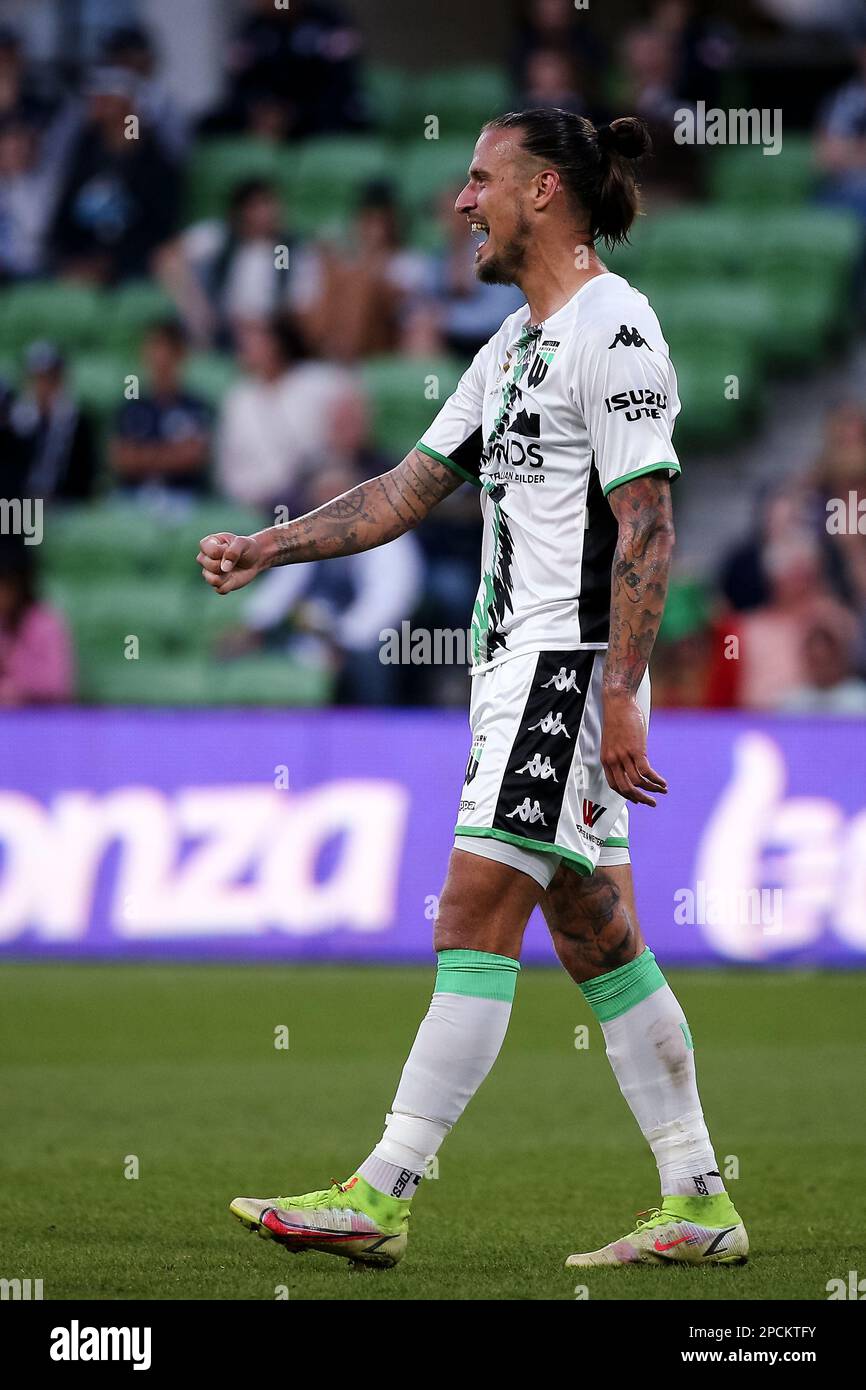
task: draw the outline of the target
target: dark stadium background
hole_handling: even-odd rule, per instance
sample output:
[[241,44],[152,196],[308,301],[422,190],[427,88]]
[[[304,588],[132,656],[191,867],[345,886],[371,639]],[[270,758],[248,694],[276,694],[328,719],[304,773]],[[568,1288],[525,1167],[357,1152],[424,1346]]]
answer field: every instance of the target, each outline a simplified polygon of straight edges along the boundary
[[[550,967],[524,970],[511,1033],[498,1068],[444,1151],[440,1176],[421,1197],[413,1257],[385,1282],[352,1282],[317,1256],[286,1271],[275,1252],[244,1245],[222,1211],[235,1190],[304,1190],[347,1168],[374,1138],[431,983],[430,932],[468,747],[468,677],[462,661],[382,663],[380,632],[465,633],[478,576],[478,501],[464,488],[372,571],[334,565],[219,601],[199,580],[197,540],[213,528],[245,531],[296,515],[403,457],[519,293],[474,285],[467,231],[450,213],[481,122],[498,111],[534,104],[567,105],[600,121],[635,112],[649,120],[657,156],[644,172],[646,218],[607,263],[651,297],[681,381],[676,575],[653,665],[652,758],[672,784],[666,806],[632,816],[632,847],[645,932],[689,1008],[714,1135],[760,1254],[742,1274],[641,1271],[594,1276],[592,1298],[680,1299],[820,1298],[855,1266],[864,1137],[859,1111],[866,938],[866,7],[852,0],[773,0],[720,4],[349,0],[278,8],[249,0],[0,0],[0,1075],[7,1118],[2,1149],[3,1276],[43,1278],[46,1298],[270,1298],[286,1279],[292,1298],[574,1298],[560,1261],[576,1234],[602,1240],[654,1195],[653,1172],[607,1071],[598,1033],[584,1053],[573,1040],[586,1015],[575,991]],[[676,112],[781,112],[782,146],[677,144]],[[513,1192],[538,1239],[514,1254],[506,1207]],[[577,1194],[551,1224],[539,1189],[561,1184]],[[542,922],[531,923],[526,961],[551,966]],[[33,1213],[47,1189],[63,1201],[63,1229]],[[793,1243],[787,1217],[809,1211]],[[475,1213],[490,1215],[482,1253]]]

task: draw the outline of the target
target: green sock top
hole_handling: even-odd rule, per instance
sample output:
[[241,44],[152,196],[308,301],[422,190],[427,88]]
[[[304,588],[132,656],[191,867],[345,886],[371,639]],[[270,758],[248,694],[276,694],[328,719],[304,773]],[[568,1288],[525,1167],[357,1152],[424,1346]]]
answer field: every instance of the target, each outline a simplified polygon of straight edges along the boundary
[[515,991],[520,962],[515,959],[494,954],[464,949],[449,949],[438,952],[438,966],[434,993],[453,993],[512,1003]]
[[607,1022],[621,1015],[666,985],[665,979],[656,961],[653,953],[647,946],[640,955],[625,965],[579,985],[580,989],[591,1008],[601,1022]]

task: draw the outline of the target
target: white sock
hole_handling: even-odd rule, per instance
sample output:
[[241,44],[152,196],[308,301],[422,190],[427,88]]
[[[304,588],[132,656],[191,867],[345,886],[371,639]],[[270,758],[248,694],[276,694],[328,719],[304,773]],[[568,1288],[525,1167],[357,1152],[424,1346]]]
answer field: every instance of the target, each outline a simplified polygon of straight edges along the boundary
[[519,963],[511,958],[468,950],[440,951],[435,991],[404,1068],[382,1139],[357,1171],[373,1187],[394,1196],[411,1196],[429,1162],[493,1066],[505,1036],[510,1016]]
[[627,965],[579,986],[602,1024],[607,1055],[622,1092],[656,1159],[663,1196],[713,1196],[725,1191],[703,1115],[696,1080],[693,1045],[685,1015],[648,949]]

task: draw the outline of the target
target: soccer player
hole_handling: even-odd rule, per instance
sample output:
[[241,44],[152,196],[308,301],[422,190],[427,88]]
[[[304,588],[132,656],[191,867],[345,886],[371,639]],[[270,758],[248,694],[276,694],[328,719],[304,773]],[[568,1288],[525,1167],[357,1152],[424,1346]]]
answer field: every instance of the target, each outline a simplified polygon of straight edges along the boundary
[[292,522],[245,537],[222,532],[204,538],[198,558],[205,580],[221,595],[240,588],[270,566],[350,554],[388,542],[414,526],[466,479],[479,488],[484,524],[481,582],[472,617],[471,749],[434,937],[438,966],[433,1000],[413,1043],[380,1141],[345,1183],[299,1197],[235,1198],[230,1211],[248,1227],[293,1249],[329,1251],[365,1263],[394,1264],[405,1252],[411,1201],[426,1167],[493,1066],[508,1028],[526,920],[540,902],[560,960],[600,1021],[610,1066],[659,1167],[662,1200],[633,1230],[597,1251],[570,1256],[567,1264],[741,1263],[749,1250],[746,1231],[722,1183],[698,1095],[692,1039],[686,1018],[642,935],[635,909],[628,849],[628,802],[653,806],[668,785],[647,759],[648,661],[662,616],[673,544],[670,481],[681,469],[670,437],[680,401],[667,346],[648,300],[600,262],[594,243],[623,243],[639,206],[634,162],[650,144],[642,121],[625,116],[602,128],[560,109],[502,115],[483,127],[457,208],[477,234],[476,273],[485,283],[517,283],[527,301],[482,348],[424,436],[398,467]]

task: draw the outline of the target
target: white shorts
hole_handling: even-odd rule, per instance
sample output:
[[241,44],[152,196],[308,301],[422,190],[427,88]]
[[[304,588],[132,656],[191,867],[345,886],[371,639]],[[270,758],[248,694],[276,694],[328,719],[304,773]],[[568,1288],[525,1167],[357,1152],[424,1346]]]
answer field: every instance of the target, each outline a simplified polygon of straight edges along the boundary
[[[473,677],[470,717],[472,742],[455,832],[455,847],[507,863],[531,875],[546,889],[561,862],[582,874],[591,874],[597,865],[628,864],[628,803],[608,786],[600,761],[601,731],[601,688],[605,651],[577,650],[533,653],[515,657]],[[646,672],[636,699],[648,725],[650,706],[650,682]]]

